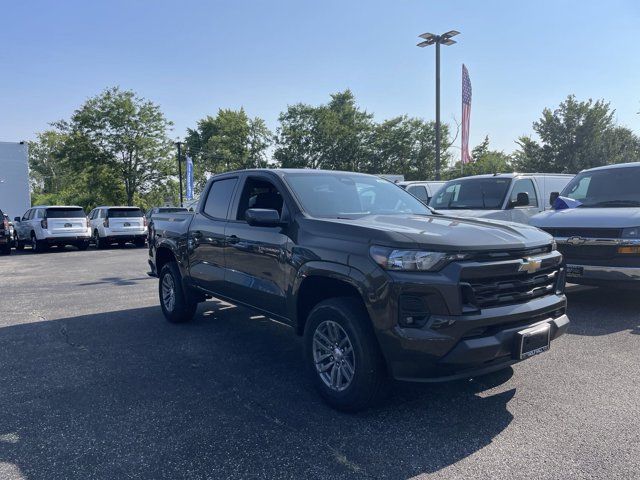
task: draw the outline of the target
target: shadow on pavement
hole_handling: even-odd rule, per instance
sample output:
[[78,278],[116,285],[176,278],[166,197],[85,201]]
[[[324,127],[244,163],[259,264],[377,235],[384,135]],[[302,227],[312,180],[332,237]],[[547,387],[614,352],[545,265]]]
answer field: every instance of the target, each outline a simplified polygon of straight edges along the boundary
[[172,325],[163,320],[159,307],[140,308],[0,328],[0,461],[15,465],[26,479],[77,478],[404,478],[440,470],[484,448],[513,421],[507,405],[515,389],[494,393],[487,390],[510,379],[511,370],[476,380],[437,385],[401,385],[386,405],[355,415],[341,414],[322,404],[303,371],[301,342],[290,329],[230,305],[207,301],[192,324]]
[[638,291],[590,287],[572,287],[567,289],[568,307],[568,312],[571,322],[568,334],[592,336],[607,335],[612,333],[628,331],[633,334],[640,334],[640,300]]

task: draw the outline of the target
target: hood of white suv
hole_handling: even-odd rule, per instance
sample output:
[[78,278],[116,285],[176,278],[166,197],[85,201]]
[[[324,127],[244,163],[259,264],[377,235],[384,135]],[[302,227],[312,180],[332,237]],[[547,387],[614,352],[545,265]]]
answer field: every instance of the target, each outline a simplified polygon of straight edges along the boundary
[[530,224],[539,228],[570,228],[574,227],[597,228],[623,228],[640,226],[640,208],[635,207],[629,208],[591,208],[583,207],[578,208],[559,210],[554,210],[543,212],[534,216],[530,220]]

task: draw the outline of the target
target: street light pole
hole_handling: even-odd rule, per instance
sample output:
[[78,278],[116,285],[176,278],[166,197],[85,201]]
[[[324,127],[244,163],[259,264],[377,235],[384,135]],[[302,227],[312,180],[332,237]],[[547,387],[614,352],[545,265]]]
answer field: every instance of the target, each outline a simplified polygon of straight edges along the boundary
[[429,33],[425,33],[418,36],[425,40],[416,45],[422,48],[435,44],[436,54],[435,53],[436,69],[436,125],[436,139],[435,154],[436,166],[435,179],[440,181],[441,163],[441,134],[440,111],[440,45],[443,44],[447,46],[457,43],[450,38],[460,33],[459,31],[452,30],[441,35],[436,35]]
[[180,207],[183,207],[183,189],[182,178],[181,155],[181,150],[182,142],[179,141],[174,144],[177,146],[177,159],[178,165],[179,187],[179,191]]

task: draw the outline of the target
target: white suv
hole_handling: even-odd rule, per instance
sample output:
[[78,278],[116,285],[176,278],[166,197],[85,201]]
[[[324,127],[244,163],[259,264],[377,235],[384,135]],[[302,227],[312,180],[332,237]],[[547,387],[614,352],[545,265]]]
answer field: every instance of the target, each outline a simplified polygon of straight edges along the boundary
[[122,245],[127,242],[132,242],[138,247],[144,247],[147,234],[147,221],[142,210],[136,207],[120,206],[102,206],[96,208],[90,212],[89,219],[89,223],[94,243],[97,248],[104,248],[110,244],[114,243],[118,243]]
[[73,245],[84,251],[88,248],[91,235],[86,215],[81,206],[34,206],[25,213],[22,218],[16,217],[14,226],[17,240],[16,248],[20,250],[27,244],[31,245],[33,252],[38,253],[46,250],[50,245]]

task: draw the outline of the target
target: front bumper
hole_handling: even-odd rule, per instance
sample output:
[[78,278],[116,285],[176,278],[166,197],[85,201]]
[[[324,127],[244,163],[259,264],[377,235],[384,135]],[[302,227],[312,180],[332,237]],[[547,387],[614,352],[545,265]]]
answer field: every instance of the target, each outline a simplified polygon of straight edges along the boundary
[[[392,376],[399,380],[430,382],[445,381],[487,373],[504,368],[519,361],[516,357],[518,331],[545,323],[550,323],[552,341],[566,332],[570,321],[565,313],[566,299],[563,295],[551,295],[517,305],[511,305],[485,309],[478,313],[468,315],[434,316],[424,328],[404,328],[397,325],[391,329],[379,333],[379,339]],[[434,330],[433,324],[445,325]]]
[[[636,284],[640,289],[640,268],[636,267],[608,266],[586,265],[568,262],[567,265],[571,267],[567,273],[567,282],[572,283],[588,285],[605,285],[614,283],[628,285]],[[581,270],[582,274],[571,274],[575,269]]]

